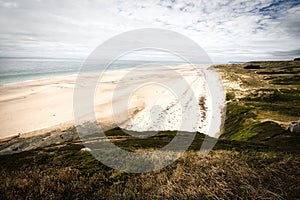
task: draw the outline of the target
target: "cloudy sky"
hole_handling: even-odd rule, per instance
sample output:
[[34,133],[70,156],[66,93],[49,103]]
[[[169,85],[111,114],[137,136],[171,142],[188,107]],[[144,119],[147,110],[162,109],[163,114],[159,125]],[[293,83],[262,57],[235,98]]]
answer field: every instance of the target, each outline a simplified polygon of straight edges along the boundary
[[172,30],[187,36],[199,44],[208,54],[214,62],[243,61],[254,60],[291,59],[300,55],[300,0],[200,0],[196,1],[174,0],[131,1],[85,0],[0,0],[0,57],[46,57],[69,58],[84,58],[88,55],[100,44],[113,36],[123,32],[140,28],[162,28]]

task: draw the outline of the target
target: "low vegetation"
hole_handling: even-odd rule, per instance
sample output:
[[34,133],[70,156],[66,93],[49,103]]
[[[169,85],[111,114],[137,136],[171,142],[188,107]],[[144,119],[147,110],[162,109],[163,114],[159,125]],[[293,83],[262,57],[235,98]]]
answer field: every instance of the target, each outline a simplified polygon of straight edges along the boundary
[[[213,151],[206,157],[200,159],[197,153],[201,141],[200,137],[190,150],[178,160],[162,170],[139,174],[130,174],[109,168],[97,161],[89,152],[80,151],[82,144],[72,142],[61,145],[55,145],[51,147],[10,155],[2,156],[0,162],[1,176],[0,191],[1,199],[23,199],[27,198],[50,199],[67,199],[71,198],[86,199],[192,199],[245,199],[249,198],[260,199],[296,199],[299,194],[299,169],[300,159],[299,154],[293,151],[283,151],[264,144],[258,144],[246,142],[239,142],[220,140]],[[162,139],[161,143],[168,141],[167,137]],[[131,143],[120,145],[125,147]],[[139,150],[144,149],[140,145]]]

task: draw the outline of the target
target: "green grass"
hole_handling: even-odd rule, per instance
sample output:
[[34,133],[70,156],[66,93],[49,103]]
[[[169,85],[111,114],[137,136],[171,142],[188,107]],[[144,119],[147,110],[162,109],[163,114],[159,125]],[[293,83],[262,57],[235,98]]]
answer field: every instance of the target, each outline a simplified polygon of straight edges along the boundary
[[256,123],[256,118],[257,116],[250,107],[246,106],[241,103],[237,102],[232,102],[228,104],[227,103],[226,121],[225,119],[224,131],[222,135],[221,134],[221,138],[224,138],[232,140],[239,140],[244,141],[248,139],[253,136],[253,133],[243,131],[251,125]]
[[[246,141],[251,139],[255,136],[259,134],[261,136],[254,137],[263,140],[279,133],[285,133],[284,129],[280,125],[275,122],[272,122],[272,119],[276,121],[280,120],[280,116],[278,120],[274,118],[274,113],[277,113],[279,115],[285,115],[290,117],[288,118],[283,118],[283,120],[287,119],[291,119],[296,120],[299,118],[300,102],[300,90],[286,89],[276,90],[278,89],[259,89],[244,97],[239,99],[239,101],[232,101],[227,104],[227,108],[226,119],[225,123],[224,132],[221,137],[229,139],[236,140]],[[265,119],[270,122],[260,122]],[[259,116],[265,116],[263,118]]]
[[[272,140],[277,137],[287,134],[286,127],[290,121],[297,121],[300,117],[300,99],[299,76],[300,62],[292,62],[294,61],[284,62],[281,61],[277,62],[251,62],[243,64],[227,65],[220,65],[215,67],[222,75],[223,79],[232,82],[240,82],[243,90],[236,88],[227,88],[226,100],[230,102],[227,105],[227,110],[224,131],[221,137],[226,139],[244,141],[254,140],[260,142],[272,138]],[[260,69],[245,69],[244,67],[250,65],[259,65]]]

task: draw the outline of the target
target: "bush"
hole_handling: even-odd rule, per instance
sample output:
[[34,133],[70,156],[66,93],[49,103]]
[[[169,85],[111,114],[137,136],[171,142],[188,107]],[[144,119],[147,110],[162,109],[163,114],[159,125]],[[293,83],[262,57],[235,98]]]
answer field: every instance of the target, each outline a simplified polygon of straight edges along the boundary
[[260,65],[256,65],[250,64],[251,65],[247,65],[243,68],[246,69],[260,69],[261,68]]

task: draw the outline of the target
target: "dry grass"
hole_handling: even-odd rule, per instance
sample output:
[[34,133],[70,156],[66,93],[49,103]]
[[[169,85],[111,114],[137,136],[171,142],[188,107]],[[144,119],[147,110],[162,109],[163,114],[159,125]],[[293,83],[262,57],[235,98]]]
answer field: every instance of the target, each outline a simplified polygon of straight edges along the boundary
[[[300,173],[299,169],[300,163],[300,157],[295,155],[272,153],[264,153],[252,151],[237,151],[217,150],[212,152],[208,157],[200,159],[194,151],[190,151],[177,161],[169,166],[160,171],[140,174],[129,174],[107,168],[99,163],[95,163],[96,167],[91,164],[90,167],[98,169],[90,173],[86,168],[80,169],[78,164],[66,166],[60,166],[56,164],[58,159],[64,159],[63,155],[59,155],[43,160],[48,163],[38,165],[34,164],[24,165],[17,169],[2,169],[1,173],[0,194],[2,199],[96,199],[214,199],[296,199],[300,193]],[[75,156],[80,154],[90,157],[86,152],[77,152],[72,159],[79,159]],[[32,159],[40,159],[36,157],[42,156],[45,157],[45,152]],[[81,163],[89,160],[82,156]]]

